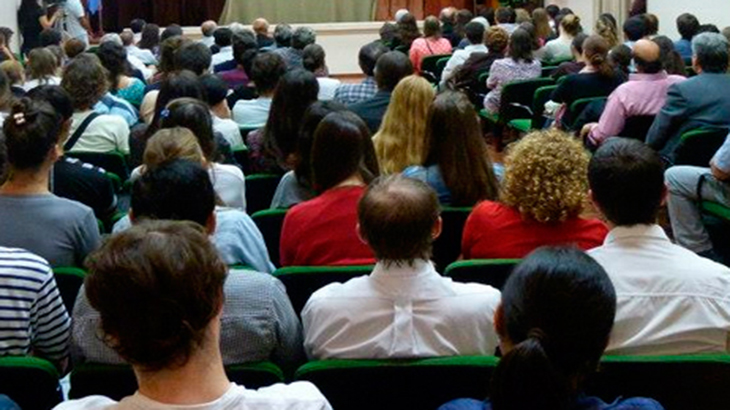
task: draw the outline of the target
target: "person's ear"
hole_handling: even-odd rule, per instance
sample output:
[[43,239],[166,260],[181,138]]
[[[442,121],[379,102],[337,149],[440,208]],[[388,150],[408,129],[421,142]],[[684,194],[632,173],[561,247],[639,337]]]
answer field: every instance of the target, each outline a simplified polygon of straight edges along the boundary
[[437,239],[441,234],[442,233],[443,223],[441,216],[439,216],[435,222],[432,228],[431,235],[433,240]]
[[357,223],[356,226],[356,232],[358,237],[362,243],[369,245],[368,242],[363,233],[362,230],[360,223]]
[[209,235],[213,235],[216,230],[217,224],[217,218],[214,210],[208,217],[206,221],[205,228],[207,234]]

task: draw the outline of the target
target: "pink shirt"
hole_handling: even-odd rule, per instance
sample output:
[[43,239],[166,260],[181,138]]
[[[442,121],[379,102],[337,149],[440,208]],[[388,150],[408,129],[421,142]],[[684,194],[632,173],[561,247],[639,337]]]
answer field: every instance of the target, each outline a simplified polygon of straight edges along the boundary
[[685,77],[674,75],[668,75],[665,71],[655,74],[631,74],[628,82],[621,85],[609,96],[607,103],[597,126],[594,126],[589,135],[590,140],[599,146],[607,137],[616,136],[623,130],[626,119],[633,116],[656,115],[665,104],[669,86],[675,83],[685,81]]
[[433,38],[420,38],[413,41],[410,49],[409,56],[415,70],[415,71],[420,73],[421,69],[421,65],[423,58],[431,55],[446,54],[450,54],[452,51],[452,46],[449,40],[442,38],[436,40]]

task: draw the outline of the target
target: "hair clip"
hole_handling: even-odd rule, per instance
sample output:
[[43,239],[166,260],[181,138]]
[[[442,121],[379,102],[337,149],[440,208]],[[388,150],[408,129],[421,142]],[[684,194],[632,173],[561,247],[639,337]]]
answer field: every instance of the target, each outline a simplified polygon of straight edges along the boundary
[[23,113],[15,113],[13,117],[15,121],[16,125],[20,126],[26,123],[25,114]]
[[170,115],[170,110],[168,109],[163,109],[160,114],[161,118],[168,118]]

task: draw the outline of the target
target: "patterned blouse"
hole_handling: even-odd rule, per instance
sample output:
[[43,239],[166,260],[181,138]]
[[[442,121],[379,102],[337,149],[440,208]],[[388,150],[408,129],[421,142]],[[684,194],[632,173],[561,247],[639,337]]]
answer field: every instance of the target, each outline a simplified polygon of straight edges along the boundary
[[502,88],[508,83],[515,81],[537,78],[541,76],[541,64],[539,60],[535,59],[529,63],[524,60],[516,61],[510,57],[494,61],[490,69],[490,74],[487,80],[487,87],[491,89],[485,98],[484,105],[488,112],[498,112],[500,104]]

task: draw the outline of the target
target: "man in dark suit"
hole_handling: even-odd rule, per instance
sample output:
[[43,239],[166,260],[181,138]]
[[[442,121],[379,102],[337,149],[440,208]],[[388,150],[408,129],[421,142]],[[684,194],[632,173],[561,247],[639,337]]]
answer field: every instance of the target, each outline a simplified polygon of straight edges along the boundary
[[378,58],[375,69],[375,78],[378,88],[378,92],[370,99],[354,104],[348,106],[348,108],[364,120],[372,133],[377,132],[390,102],[391,94],[401,79],[409,75],[413,74],[413,67],[408,56],[403,53],[395,51],[391,51],[384,54]]
[[671,161],[674,161],[675,151],[680,141],[680,137],[684,132],[702,127],[730,127],[730,78],[727,74],[729,56],[727,39],[719,33],[704,33],[694,37],[692,42],[693,56],[693,69],[699,74],[683,82],[672,85],[668,90],[667,102],[657,116],[647,136],[646,140],[649,145]]

